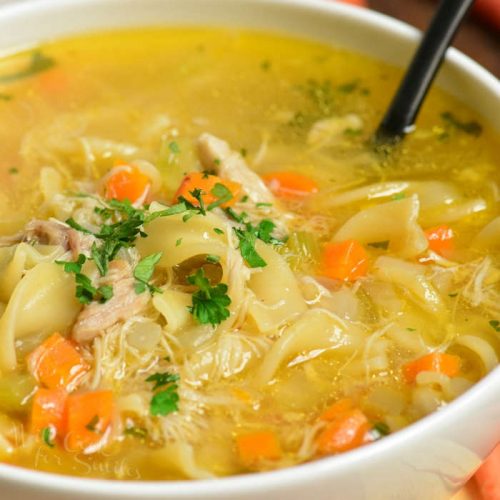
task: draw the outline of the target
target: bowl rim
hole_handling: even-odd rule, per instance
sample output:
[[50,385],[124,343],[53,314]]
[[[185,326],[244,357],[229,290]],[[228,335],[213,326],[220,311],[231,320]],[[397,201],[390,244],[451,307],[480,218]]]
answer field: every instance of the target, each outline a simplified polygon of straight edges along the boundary
[[[121,480],[98,479],[64,475],[31,469],[0,462],[0,487],[2,482],[19,483],[31,483],[41,490],[70,494],[84,491],[88,495],[126,498],[211,498],[244,492],[255,495],[265,493],[285,484],[290,487],[348,469],[355,465],[359,466],[402,445],[406,441],[414,440],[432,429],[443,428],[468,407],[488,398],[493,389],[500,386],[500,366],[492,371],[465,393],[443,408],[399,431],[367,446],[337,455],[272,471],[210,479],[165,481]],[[260,4],[271,4],[292,8],[299,8],[318,12],[327,15],[355,19],[361,27],[365,25],[389,31],[394,37],[414,42],[420,37],[420,31],[401,21],[371,10],[324,0],[238,0],[256,7]],[[86,4],[86,8],[113,3],[119,4],[121,0],[17,0],[17,2],[0,5],[0,26],[10,14],[16,16],[46,8],[69,7],[79,4]],[[450,48],[446,56],[446,63],[455,67],[465,73],[469,73],[500,98],[500,80],[476,62],[455,48]],[[228,2],[234,0],[218,0]]]

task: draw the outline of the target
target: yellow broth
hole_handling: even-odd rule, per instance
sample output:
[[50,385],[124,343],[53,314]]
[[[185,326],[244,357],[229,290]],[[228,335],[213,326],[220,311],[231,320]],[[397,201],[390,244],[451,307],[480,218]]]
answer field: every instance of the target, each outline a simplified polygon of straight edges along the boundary
[[[500,356],[498,241],[476,250],[470,244],[483,227],[498,216],[500,157],[497,133],[469,107],[436,87],[429,94],[414,131],[399,147],[375,150],[370,139],[402,74],[400,70],[361,55],[302,40],[254,32],[217,29],[171,28],[94,34],[55,42],[0,59],[0,178],[0,233],[7,236],[21,230],[30,219],[54,217],[56,212],[40,189],[40,168],[51,167],[62,175],[64,192],[86,189],[80,181],[98,182],[118,161],[149,160],[161,173],[162,185],[155,199],[170,203],[186,172],[201,170],[194,143],[200,134],[207,131],[227,141],[259,175],[277,171],[299,172],[316,181],[319,194],[281,203],[285,209],[297,215],[291,232],[311,237],[302,254],[291,238],[279,251],[299,278],[321,274],[321,249],[353,215],[381,203],[410,196],[413,188],[387,196],[331,205],[337,195],[380,182],[419,182],[426,197],[418,221],[423,229],[446,223],[454,230],[455,251],[448,261],[421,265],[415,257],[404,259],[422,266],[427,275],[432,264],[438,269],[428,279],[440,299],[440,308],[431,311],[401,286],[370,280],[341,285],[327,280],[326,288],[347,293],[331,297],[326,307],[341,316],[343,307],[353,329],[347,329],[348,342],[326,348],[305,348],[283,362],[268,383],[256,384],[264,358],[290,324],[262,334],[250,320],[243,323],[244,334],[257,339],[252,349],[241,343],[251,362],[230,374],[213,376],[214,358],[203,358],[208,367],[192,378],[183,372],[183,360],[212,345],[214,336],[205,344],[190,345],[190,331],[180,332],[174,365],[204,402],[183,408],[183,397],[174,427],[181,445],[162,426],[169,426],[169,419],[117,411],[114,442],[95,454],[73,453],[60,446],[51,447],[30,433],[30,408],[35,382],[27,373],[25,357],[44,339],[46,332],[17,340],[18,366],[14,372],[0,372],[0,438],[11,443],[10,452],[0,448],[0,460],[20,466],[71,475],[134,480],[158,480],[219,476],[284,467],[319,457],[313,446],[319,415],[336,400],[349,397],[374,426],[382,421],[392,433],[450,402],[487,373]],[[461,358],[460,376],[408,384],[402,375],[402,365],[435,349]],[[275,433],[282,451],[281,459],[242,464],[235,441],[238,435],[263,429]],[[315,122],[355,115],[361,127],[342,126],[317,144],[307,138]],[[151,390],[110,372],[102,375],[100,387],[113,390],[119,399],[135,388]],[[55,65],[27,77],[6,81],[1,78],[29,67],[35,50],[52,59]],[[382,255],[393,255],[384,240],[365,245],[371,265]],[[449,200],[426,181],[441,181],[458,196]],[[143,379],[158,366],[169,369],[169,363],[156,356],[154,365],[143,366]],[[122,432],[127,420],[148,433],[140,436]],[[89,345],[85,351],[92,363],[95,346]],[[91,376],[83,383],[83,389],[94,389]],[[168,148],[175,141],[179,154]],[[214,347],[224,354],[224,343]],[[12,392],[13,380],[21,387]]]

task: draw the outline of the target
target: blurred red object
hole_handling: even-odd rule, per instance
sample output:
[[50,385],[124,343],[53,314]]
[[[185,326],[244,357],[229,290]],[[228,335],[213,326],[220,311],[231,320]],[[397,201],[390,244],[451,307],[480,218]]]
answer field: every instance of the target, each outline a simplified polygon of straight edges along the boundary
[[476,0],[475,4],[473,8],[473,12],[484,21],[486,22],[498,30],[500,30],[500,0]]
[[344,3],[365,7],[367,6],[367,1],[365,0],[338,0]]
[[482,497],[482,500],[500,500],[500,445],[497,445],[497,447],[480,468],[476,474],[475,479]]

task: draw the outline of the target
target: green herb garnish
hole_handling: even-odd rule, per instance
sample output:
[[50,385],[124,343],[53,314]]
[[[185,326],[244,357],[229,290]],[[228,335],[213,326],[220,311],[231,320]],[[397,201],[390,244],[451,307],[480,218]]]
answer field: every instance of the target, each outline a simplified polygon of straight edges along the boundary
[[18,174],[19,172],[18,168],[14,167],[10,167],[12,168],[9,168],[8,173],[12,175]]
[[205,276],[203,268],[199,268],[195,274],[187,277],[187,282],[199,288],[192,296],[192,306],[188,309],[199,324],[211,324],[213,327],[229,317],[230,313],[228,307],[231,303],[231,299],[227,294],[228,288],[226,284],[220,283],[212,287],[209,281]]
[[176,384],[172,384],[166,389],[155,394],[152,398],[150,404],[150,411],[151,415],[156,416],[160,415],[164,416],[174,412],[178,411],[178,403],[180,398],[177,392],[178,387]]
[[96,433],[98,432],[97,427],[98,424],[100,419],[99,420],[99,416],[97,414],[86,424],[85,428],[90,431]]
[[391,199],[395,201],[400,200],[402,200],[406,198],[406,196],[404,192],[399,192],[401,193],[396,193],[393,195],[392,195]]
[[386,250],[388,249],[390,241],[388,240],[384,240],[386,241],[374,242],[368,243],[367,245],[374,248]]
[[0,100],[7,101],[11,101],[13,98],[13,96],[9,94],[0,93]]
[[145,428],[133,426],[134,427],[129,427],[124,429],[124,435],[128,435],[141,439],[145,439],[147,436],[147,431]]
[[500,333],[500,321],[498,320],[491,320],[490,319],[489,324],[497,333]]
[[158,372],[149,376],[146,380],[148,382],[154,382],[155,384],[152,390],[155,390],[171,383],[177,382],[180,378],[178,374],[174,374],[169,372],[165,372],[161,373]]
[[216,264],[220,262],[220,256],[216,255],[208,254],[205,258],[206,261],[213,264]]
[[41,437],[45,444],[51,448],[54,448],[55,445],[53,441],[53,432],[52,428],[49,426],[44,428],[43,428],[41,432]]
[[31,54],[31,59],[27,67],[19,71],[8,75],[0,76],[0,83],[9,83],[21,79],[25,78],[30,77],[36,74],[47,70],[51,68],[55,65],[55,61],[50,57],[46,56],[40,51],[36,51]]
[[161,293],[161,290],[155,286],[149,283],[156,267],[162,256],[162,252],[152,254],[142,259],[135,268],[133,274],[137,281],[134,285],[135,292],[139,294],[143,293],[147,288],[152,293]]
[[210,192],[214,196],[218,198],[217,200],[208,205],[207,210],[212,210],[231,200],[233,196],[231,192],[224,184],[220,183],[216,183]]
[[223,235],[224,233],[224,231],[222,229],[218,228],[213,228],[213,229],[216,234]]
[[386,436],[390,434],[390,429],[388,425],[384,422],[378,422],[373,425],[372,431],[376,434],[376,438],[380,438]]
[[482,127],[477,121],[473,121],[465,122],[458,119],[452,112],[447,111],[442,113],[441,114],[441,118],[449,125],[454,128],[472,136],[477,137],[481,135],[482,131]]
[[174,154],[180,154],[180,149],[179,144],[175,141],[173,141],[168,144],[168,146],[169,150]]

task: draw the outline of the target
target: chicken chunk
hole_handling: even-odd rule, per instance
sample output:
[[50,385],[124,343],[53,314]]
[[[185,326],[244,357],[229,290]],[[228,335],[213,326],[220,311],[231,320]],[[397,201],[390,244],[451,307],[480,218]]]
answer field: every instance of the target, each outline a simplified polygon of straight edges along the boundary
[[208,133],[203,133],[198,140],[198,152],[200,160],[204,168],[208,170],[215,169],[220,177],[236,182],[241,184],[245,193],[253,203],[274,203],[274,196],[260,177],[250,169],[242,157],[231,149],[228,143]]
[[134,279],[131,266],[125,260],[117,260],[110,263],[108,274],[103,279],[101,285],[112,285],[113,289],[113,297],[105,303],[101,303],[93,302],[85,307],[78,316],[72,332],[73,339],[81,343],[90,341],[120,321],[124,321],[140,312],[147,304],[151,296],[147,291],[137,295],[134,289]]

